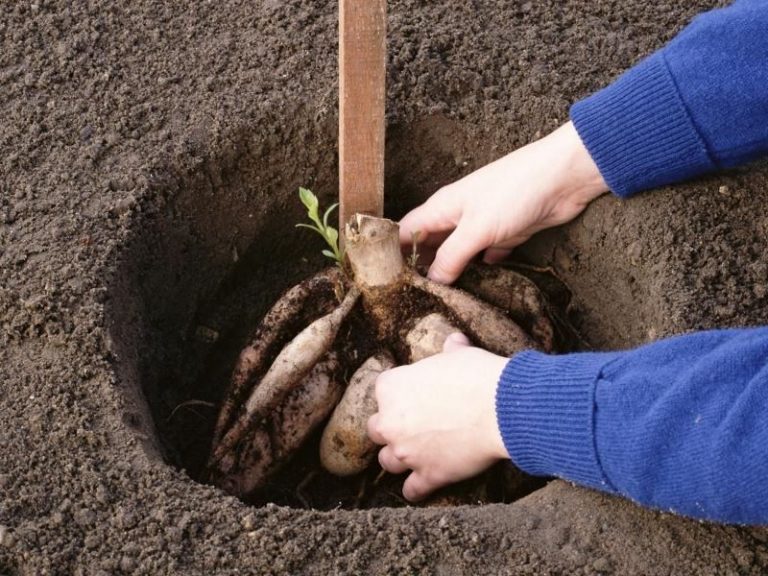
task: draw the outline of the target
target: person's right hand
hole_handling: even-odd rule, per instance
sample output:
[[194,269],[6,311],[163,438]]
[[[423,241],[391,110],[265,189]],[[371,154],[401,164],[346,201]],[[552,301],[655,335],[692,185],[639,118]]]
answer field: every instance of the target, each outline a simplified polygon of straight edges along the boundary
[[409,246],[416,232],[418,247],[436,250],[428,275],[433,281],[448,284],[456,280],[471,259],[485,249],[484,260],[493,264],[507,256],[513,247],[522,243],[538,231],[570,221],[584,209],[590,201],[608,190],[607,186],[572,124],[569,122],[547,136],[501,158],[438,191],[423,204],[410,212],[400,221],[400,239],[403,246]]

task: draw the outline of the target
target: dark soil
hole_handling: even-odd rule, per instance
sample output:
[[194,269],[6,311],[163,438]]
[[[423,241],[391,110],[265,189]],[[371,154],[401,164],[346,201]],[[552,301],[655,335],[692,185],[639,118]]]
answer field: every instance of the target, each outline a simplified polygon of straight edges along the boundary
[[[42,0],[6,3],[0,23],[0,556],[0,572],[27,574],[465,574],[763,574],[768,568],[768,531],[692,522],[557,481],[513,504],[318,512],[278,506],[251,507],[174,469],[148,406],[175,406],[195,396],[195,382],[211,350],[212,334],[255,323],[279,292],[309,274],[318,247],[292,227],[303,216],[295,195],[299,185],[310,186],[326,205],[336,192],[336,4],[304,0],[249,2],[99,2]],[[390,1],[387,188],[388,214],[396,217],[445,183],[554,128],[567,117],[568,104],[596,89],[656,47],[712,2],[426,2]],[[550,265],[573,292],[578,328],[594,349],[625,347],[668,335],[706,327],[755,325],[768,322],[768,222],[762,209],[768,199],[768,168],[765,164],[641,196],[626,203],[605,196],[572,225],[535,237],[521,256],[540,266]],[[247,305],[215,319],[197,317],[228,284]],[[238,283],[235,270],[258,270],[259,283]]]

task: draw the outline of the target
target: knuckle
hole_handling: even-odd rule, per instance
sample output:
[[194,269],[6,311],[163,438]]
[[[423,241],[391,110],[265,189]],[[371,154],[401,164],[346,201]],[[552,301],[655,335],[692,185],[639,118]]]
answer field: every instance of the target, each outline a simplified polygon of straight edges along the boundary
[[391,430],[386,421],[379,417],[374,423],[371,431],[378,437],[387,440],[391,437]]
[[400,444],[392,445],[392,453],[394,457],[400,460],[405,462],[409,460],[410,456],[410,451],[404,446]]

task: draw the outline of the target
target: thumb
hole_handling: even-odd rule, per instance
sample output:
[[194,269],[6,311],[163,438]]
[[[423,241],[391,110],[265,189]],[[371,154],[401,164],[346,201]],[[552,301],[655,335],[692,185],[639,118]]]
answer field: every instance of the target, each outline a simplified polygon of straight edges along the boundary
[[471,346],[471,343],[467,337],[467,336],[460,332],[454,332],[447,337],[443,345],[443,352],[453,352],[460,349]]

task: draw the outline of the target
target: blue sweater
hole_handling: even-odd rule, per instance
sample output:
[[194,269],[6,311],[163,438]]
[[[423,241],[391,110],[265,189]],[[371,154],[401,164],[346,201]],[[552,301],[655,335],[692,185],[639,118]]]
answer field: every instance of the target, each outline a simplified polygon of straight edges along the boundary
[[[508,362],[497,388],[496,409],[500,430],[511,459],[522,469],[534,475],[552,475],[632,499],[640,504],[694,517],[733,523],[768,525],[768,328],[710,331],[663,340],[626,352],[582,353],[554,356],[529,351],[518,354]],[[680,181],[720,168],[738,165],[768,153],[768,0],[739,0],[729,7],[700,15],[668,45],[635,66],[608,87],[571,107],[571,120],[612,191],[625,198],[642,190]]]

